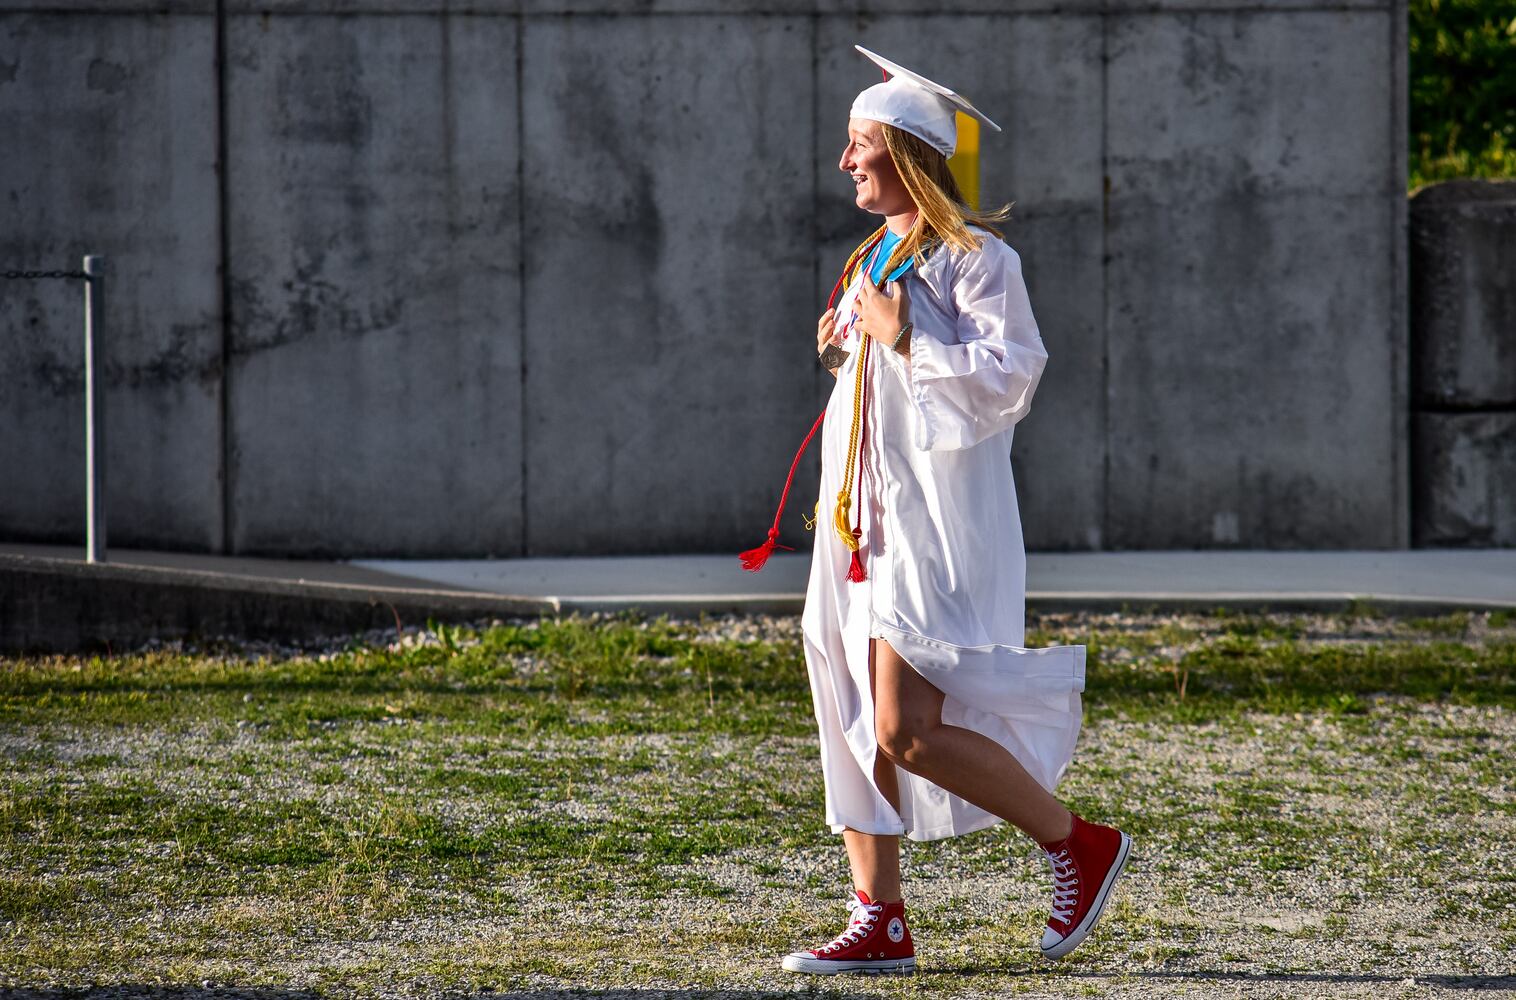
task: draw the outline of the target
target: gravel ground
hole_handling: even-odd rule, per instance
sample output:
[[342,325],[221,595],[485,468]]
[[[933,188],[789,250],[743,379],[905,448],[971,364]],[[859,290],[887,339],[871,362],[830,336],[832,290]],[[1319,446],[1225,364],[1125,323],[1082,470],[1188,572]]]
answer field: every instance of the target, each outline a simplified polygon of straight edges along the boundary
[[[454,880],[419,871],[320,870],[321,883],[279,884],[228,870],[224,882],[184,882],[174,840],[124,836],[52,863],[0,858],[0,879],[81,893],[87,901],[0,916],[0,998],[165,997],[447,996],[753,999],[802,992],[839,996],[1401,998],[1516,995],[1516,713],[1502,706],[1411,702],[1388,692],[1354,713],[1241,714],[1199,723],[1117,715],[1091,719],[1061,794],[1087,815],[1116,818],[1137,837],[1135,858],[1101,931],[1065,963],[1041,963],[1032,946],[1049,904],[1049,878],[1039,853],[1004,828],[933,844],[907,845],[903,864],[922,973],[910,979],[807,980],[777,970],[778,955],[840,930],[847,870],[837,840],[821,830],[813,737],[686,734],[545,735],[479,751],[479,735],[399,717],[344,724],[293,742],[240,719],[117,728],[60,724],[0,726],[0,754],[7,762],[0,806],[43,784],[62,795],[148,783],[179,807],[306,809],[355,830],[380,828],[397,806],[474,836],[533,820],[607,826],[635,805],[676,833],[714,822],[689,810],[740,798],[758,787],[796,789],[802,806],[787,806],[724,849],[646,876],[586,866],[577,892],[575,861],[499,861],[485,879]],[[1176,657],[1224,628],[1212,616],[1050,615],[1030,623],[1048,633],[1125,630],[1155,634],[1153,656]],[[1263,620],[1314,644],[1446,638],[1393,619],[1294,616]],[[702,620],[693,641],[795,642],[797,619],[761,616]],[[304,647],[216,642],[187,652],[239,661],[334,656],[354,643],[349,639]],[[444,765],[480,782],[551,773],[534,793],[470,794],[416,777]],[[376,632],[360,641],[401,651],[440,641],[430,632]],[[1500,626],[1474,615],[1457,637],[1474,645]]]

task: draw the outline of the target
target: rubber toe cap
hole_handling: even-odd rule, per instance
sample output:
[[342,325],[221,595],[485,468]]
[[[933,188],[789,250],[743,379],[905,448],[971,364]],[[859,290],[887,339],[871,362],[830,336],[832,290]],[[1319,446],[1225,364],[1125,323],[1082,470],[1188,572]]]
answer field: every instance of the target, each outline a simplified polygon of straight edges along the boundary
[[1040,946],[1043,951],[1047,951],[1053,948],[1064,940],[1064,935],[1059,934],[1051,927],[1045,927],[1040,943]]

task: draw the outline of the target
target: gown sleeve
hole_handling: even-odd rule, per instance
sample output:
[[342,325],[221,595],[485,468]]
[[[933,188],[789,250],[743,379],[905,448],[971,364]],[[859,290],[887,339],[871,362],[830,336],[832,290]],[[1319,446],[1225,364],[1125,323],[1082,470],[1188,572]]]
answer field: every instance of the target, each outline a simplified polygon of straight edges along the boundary
[[910,359],[904,363],[914,410],[913,435],[917,449],[939,451],[967,449],[1013,426],[1027,413],[1047,358],[1028,299],[1018,253],[992,235],[984,234],[982,248],[955,261],[949,273],[951,308],[956,311],[955,327],[947,337],[933,336],[934,331],[917,328],[912,334]]

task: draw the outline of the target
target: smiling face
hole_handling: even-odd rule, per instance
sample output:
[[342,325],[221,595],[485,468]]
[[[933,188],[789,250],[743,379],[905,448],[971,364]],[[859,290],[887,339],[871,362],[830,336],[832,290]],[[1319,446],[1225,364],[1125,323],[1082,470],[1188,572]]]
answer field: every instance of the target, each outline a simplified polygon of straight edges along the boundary
[[866,211],[888,217],[914,211],[915,205],[901,178],[885,143],[881,125],[871,120],[853,118],[849,120],[848,141],[839,163],[839,169],[850,175],[855,185],[855,201],[858,206]]

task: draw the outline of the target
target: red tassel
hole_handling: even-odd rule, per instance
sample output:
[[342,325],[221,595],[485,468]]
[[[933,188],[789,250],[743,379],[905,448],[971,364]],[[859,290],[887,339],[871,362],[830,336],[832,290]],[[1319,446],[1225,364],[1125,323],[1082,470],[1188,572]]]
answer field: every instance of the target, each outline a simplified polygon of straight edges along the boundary
[[781,518],[799,462],[809,444],[823,424],[825,416],[824,410],[818,417],[796,453],[787,478],[772,525],[768,532],[767,541],[756,548],[742,552],[739,556],[742,566],[746,570],[754,572],[761,570],[776,548],[794,551],[791,547],[778,544],[777,540]]
[[767,541],[756,548],[742,552],[739,557],[741,561],[743,569],[756,572],[762,569],[777,547],[793,552],[793,548],[777,544],[778,529],[773,527],[769,532]]
[[866,573],[858,551],[853,551],[851,559],[851,563],[848,574],[848,579],[854,583],[863,582],[866,578]]

